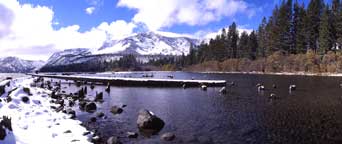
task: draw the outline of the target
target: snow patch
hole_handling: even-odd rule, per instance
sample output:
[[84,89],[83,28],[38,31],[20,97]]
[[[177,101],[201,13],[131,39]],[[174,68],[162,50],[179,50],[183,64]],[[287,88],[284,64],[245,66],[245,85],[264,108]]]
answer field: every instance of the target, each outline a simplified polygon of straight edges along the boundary
[[[1,101],[0,110],[0,117],[5,116],[9,116],[12,120],[12,127],[13,131],[7,131],[7,135],[4,141],[0,141],[0,143],[6,143],[27,144],[39,144],[43,143],[56,144],[65,144],[69,143],[82,144],[86,144],[91,143],[88,141],[89,137],[84,135],[82,134],[88,131],[80,125],[81,123],[80,121],[71,119],[69,115],[62,113],[58,113],[51,109],[50,106],[56,106],[55,104],[51,104],[50,101],[51,100],[47,95],[51,93],[51,91],[39,88],[29,86],[33,81],[33,79],[23,78],[11,81],[11,86],[6,88],[6,93],[0,97]],[[5,102],[9,91],[14,89],[15,87],[19,87],[9,95],[12,99],[10,103]],[[23,91],[23,87],[28,87],[32,96],[30,96]],[[24,103],[21,98],[24,97],[28,97],[30,101]],[[64,133],[70,129],[71,133]]]

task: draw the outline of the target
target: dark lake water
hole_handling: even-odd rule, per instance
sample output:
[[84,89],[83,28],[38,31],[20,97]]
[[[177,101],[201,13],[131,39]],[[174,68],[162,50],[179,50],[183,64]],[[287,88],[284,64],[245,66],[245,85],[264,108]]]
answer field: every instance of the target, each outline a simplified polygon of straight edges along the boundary
[[[229,74],[207,74],[176,72],[154,72],[154,78],[166,78],[166,76],[171,74],[180,79],[205,79],[234,81],[236,85],[228,89],[228,94],[219,94],[220,87],[210,88],[206,91],[203,91],[199,88],[159,88],[137,87],[112,87],[109,94],[104,91],[105,87],[97,85],[93,91],[88,87],[88,98],[92,100],[96,92],[104,92],[104,103],[97,103],[98,108],[97,112],[104,112],[108,119],[100,119],[96,122],[88,125],[89,128],[97,129],[100,135],[105,138],[115,135],[121,137],[120,140],[125,143],[154,144],[152,143],[199,144],[234,144],[257,143],[263,144],[272,143],[342,143],[342,88],[340,88],[341,78],[331,77],[287,76],[263,75]],[[130,131],[139,132],[136,123],[138,112],[141,108],[148,109],[165,121],[165,126],[159,134],[148,138],[140,135],[137,139],[130,139],[126,138],[126,132]],[[171,132],[176,133],[176,139],[171,142],[163,142],[160,138],[160,133]],[[110,107],[116,105],[121,105],[123,104],[127,105],[122,114],[114,115],[110,113]],[[89,122],[89,118],[97,115],[84,112],[77,111],[77,117],[85,123]],[[129,77],[141,77],[142,73],[129,74],[129,73],[115,74],[115,76]],[[263,92],[257,92],[256,83],[264,83],[266,90]],[[61,87],[67,87],[66,92],[74,92],[79,89],[73,85],[69,86],[65,84]],[[297,90],[289,93],[289,85],[297,84]],[[269,99],[271,93],[277,94],[278,99]],[[101,74],[101,76],[114,76],[113,74]],[[278,85],[276,89],[271,86],[274,84]]]

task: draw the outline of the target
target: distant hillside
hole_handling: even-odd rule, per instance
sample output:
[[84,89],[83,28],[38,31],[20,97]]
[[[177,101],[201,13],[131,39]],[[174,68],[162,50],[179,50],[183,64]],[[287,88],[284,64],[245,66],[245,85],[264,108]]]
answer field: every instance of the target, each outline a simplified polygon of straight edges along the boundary
[[25,60],[15,57],[3,57],[5,58],[0,58],[0,73],[21,73],[32,72],[42,67],[45,63],[46,62],[41,61],[37,61]]

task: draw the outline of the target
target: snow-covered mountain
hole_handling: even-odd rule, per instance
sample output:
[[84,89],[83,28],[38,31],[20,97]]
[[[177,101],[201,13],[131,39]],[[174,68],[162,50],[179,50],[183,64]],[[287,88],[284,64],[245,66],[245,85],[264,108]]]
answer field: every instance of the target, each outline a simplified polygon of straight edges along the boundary
[[25,60],[15,57],[3,57],[5,58],[0,58],[0,72],[3,73],[20,73],[31,72],[35,70],[37,70],[43,66],[46,63],[42,61],[37,61]]
[[195,45],[199,44],[199,40],[193,39],[187,37],[177,36],[167,36],[153,32],[147,32],[145,33],[139,33],[128,37],[121,40],[114,40],[105,42],[103,46],[96,51],[94,51],[94,54],[102,54],[115,53],[126,54],[147,55],[180,55],[185,54],[186,56],[189,52],[191,45]]
[[75,49],[69,49],[62,51],[54,53],[48,60],[46,64],[47,65],[66,65],[74,63],[79,63],[87,61],[89,59],[85,56],[89,56],[92,55],[90,49],[82,48],[77,48]]
[[152,32],[148,32],[144,33],[138,33],[120,40],[113,40],[105,42],[102,47],[98,48],[91,49],[83,48],[69,49],[62,51],[54,53],[48,60],[45,66],[57,66],[88,62],[92,60],[108,60],[108,59],[112,60],[119,59],[121,55],[133,54],[142,57],[154,55],[186,55],[189,53],[191,45],[195,45],[199,44],[199,40],[193,39],[186,37],[174,35],[169,35]]

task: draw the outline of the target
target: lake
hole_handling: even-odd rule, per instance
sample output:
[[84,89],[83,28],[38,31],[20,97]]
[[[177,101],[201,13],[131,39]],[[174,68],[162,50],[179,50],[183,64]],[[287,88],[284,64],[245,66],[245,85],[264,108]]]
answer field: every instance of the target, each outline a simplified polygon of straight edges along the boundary
[[[119,136],[121,141],[125,143],[134,143],[145,144],[162,143],[189,144],[193,143],[210,144],[214,143],[221,144],[234,143],[234,144],[257,143],[263,144],[268,143],[342,143],[342,88],[340,88],[341,78],[335,77],[291,76],[262,75],[242,74],[209,74],[178,72],[153,72],[155,78],[167,78],[168,75],[174,75],[174,79],[199,79],[226,80],[228,83],[234,81],[236,85],[228,88],[228,94],[219,94],[220,87],[210,88],[206,91],[203,91],[199,88],[169,88],[135,87],[111,87],[110,93],[106,93],[103,86],[96,86],[93,91],[88,87],[88,98],[92,100],[96,92],[104,92],[104,103],[97,103],[98,108],[97,112],[104,112],[107,117],[106,119],[99,119],[94,123],[89,122],[90,118],[96,116],[96,113],[88,113],[79,111],[77,105],[73,108],[77,110],[77,118],[84,122],[87,127],[91,129],[96,129],[101,137],[107,138],[111,136]],[[138,132],[136,122],[139,109],[148,109],[164,120],[165,126],[159,134],[149,137],[145,137],[141,135],[136,139],[132,139],[126,138],[126,132],[130,131]],[[97,74],[98,76],[117,77],[140,77],[146,73],[140,72],[135,73],[105,74]],[[171,142],[164,142],[160,139],[160,135],[166,132],[172,132],[176,134],[176,139]],[[111,106],[126,104],[123,114],[115,115],[110,113]],[[61,88],[68,93],[75,92],[80,89],[73,85],[63,84]],[[259,93],[255,84],[260,83],[265,85],[266,90]],[[296,84],[298,89],[289,93],[289,85]],[[271,93],[275,94],[278,98],[273,100],[269,98]],[[277,89],[272,87],[273,83],[277,85]]]

